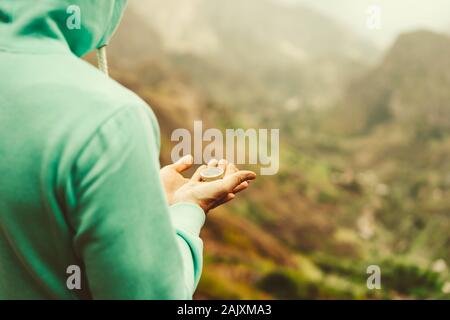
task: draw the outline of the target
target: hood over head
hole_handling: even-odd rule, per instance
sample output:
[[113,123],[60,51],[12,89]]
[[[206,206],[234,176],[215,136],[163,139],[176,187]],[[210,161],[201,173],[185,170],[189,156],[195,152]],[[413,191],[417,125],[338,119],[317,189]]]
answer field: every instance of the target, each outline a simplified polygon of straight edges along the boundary
[[50,42],[41,41],[45,39],[58,43],[62,43],[69,47],[74,54],[81,56],[92,50],[106,45],[120,22],[127,0],[0,0],[0,48],[15,50],[23,50],[38,51],[45,50],[45,46]]

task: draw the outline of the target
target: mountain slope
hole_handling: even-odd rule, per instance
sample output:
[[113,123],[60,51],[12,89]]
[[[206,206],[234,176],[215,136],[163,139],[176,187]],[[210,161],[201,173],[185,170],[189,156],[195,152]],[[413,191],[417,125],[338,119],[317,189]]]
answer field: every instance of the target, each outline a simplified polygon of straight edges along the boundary
[[374,215],[377,224],[395,235],[391,240],[390,246],[395,253],[400,253],[422,262],[435,259],[443,259],[449,262],[450,222],[448,215],[450,203],[450,156],[450,40],[448,36],[427,31],[418,31],[400,35],[392,48],[388,52],[381,64],[350,85],[346,97],[339,107],[329,116],[324,127],[343,135],[347,141],[345,151],[350,156],[347,161],[352,170],[371,173],[371,179],[382,182],[384,191],[379,196],[375,193],[367,206]]
[[[180,70],[189,75],[194,85],[206,95],[237,110],[253,112],[264,109],[267,117],[273,117],[285,108],[299,108],[304,105],[325,106],[341,93],[343,80],[358,74],[378,54],[371,46],[360,39],[349,30],[329,18],[303,6],[288,6],[268,0],[232,0],[228,1],[212,0],[167,1],[163,4],[159,1],[152,0],[136,4],[132,7],[161,38],[165,50]],[[250,97],[248,91],[253,93]]]
[[343,119],[341,116],[343,127],[351,131],[369,130],[379,124],[390,121],[394,121],[411,130],[433,130],[435,135],[442,131],[450,129],[450,109],[448,105],[450,98],[450,39],[447,35],[433,33],[428,31],[419,31],[399,36],[393,47],[389,50],[380,66],[351,84],[346,97],[339,112],[344,109],[351,112],[351,118]]

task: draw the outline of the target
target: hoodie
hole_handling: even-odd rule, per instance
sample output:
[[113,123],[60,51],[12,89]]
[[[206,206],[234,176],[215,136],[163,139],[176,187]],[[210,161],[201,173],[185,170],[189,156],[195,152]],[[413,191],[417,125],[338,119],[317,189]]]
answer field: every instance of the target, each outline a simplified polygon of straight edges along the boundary
[[0,299],[191,299],[198,282],[202,267],[202,240],[198,237],[206,215],[196,204],[184,203],[168,206],[159,175],[159,129],[155,116],[147,104],[134,94],[78,57],[106,44],[119,23],[125,4],[123,0],[0,0]]

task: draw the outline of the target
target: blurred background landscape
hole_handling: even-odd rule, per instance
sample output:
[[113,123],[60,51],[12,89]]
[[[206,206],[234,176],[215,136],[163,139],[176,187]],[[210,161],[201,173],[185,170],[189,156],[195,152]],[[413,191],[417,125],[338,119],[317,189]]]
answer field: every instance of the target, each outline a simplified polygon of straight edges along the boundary
[[[376,1],[382,10],[380,30],[371,30],[366,27],[368,1],[256,0],[131,0],[128,10],[109,50],[112,77],[134,91],[151,105],[159,120],[162,143],[161,162],[168,165],[173,144],[169,137],[176,127],[192,130],[193,120],[203,120],[205,126],[220,128],[280,128],[280,172],[273,176],[259,176],[251,188],[231,203],[209,214],[202,236],[205,246],[205,266],[195,299],[401,299],[450,298],[450,16],[449,1]],[[381,268],[381,290],[369,290],[366,285],[366,267],[376,264]]]

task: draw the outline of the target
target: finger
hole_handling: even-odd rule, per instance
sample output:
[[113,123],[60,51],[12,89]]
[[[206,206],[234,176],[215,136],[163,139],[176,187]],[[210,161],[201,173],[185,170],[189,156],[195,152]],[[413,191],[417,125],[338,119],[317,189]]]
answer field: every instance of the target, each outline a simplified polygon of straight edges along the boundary
[[192,181],[201,181],[201,179],[200,172],[208,167],[206,165],[202,165],[200,166],[199,166],[191,178]]
[[239,192],[244,190],[249,186],[249,182],[245,181],[233,189],[232,193],[237,194],[235,193],[239,193]]
[[193,159],[192,155],[187,155],[181,158],[172,165],[172,166],[176,171],[180,173],[190,168],[193,164]]
[[255,179],[256,178],[256,174],[254,172],[250,171],[243,170],[235,173],[224,178],[224,179],[211,182],[211,187],[216,187],[218,188],[217,192],[232,192],[237,186],[246,181]]
[[235,198],[235,194],[231,193],[228,193],[226,197],[223,198],[215,203],[216,206],[215,207],[219,206],[230,201]]
[[218,163],[217,159],[211,159],[208,163],[208,165],[206,166],[211,167],[217,167]]
[[211,206],[209,210],[211,210],[230,201],[234,199],[235,198],[235,194],[231,193],[228,193],[226,196],[214,202]]
[[224,177],[225,176],[228,176],[238,171],[239,171],[235,165],[233,163],[229,163],[226,168],[225,173]]
[[228,161],[224,159],[221,159],[218,163],[218,167],[222,169],[223,171],[224,172],[225,172],[227,167]]

